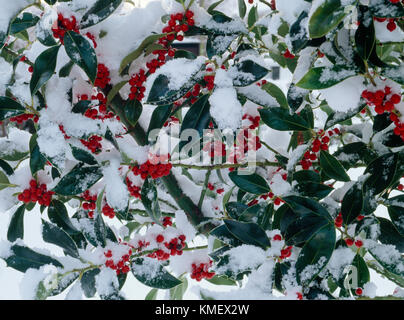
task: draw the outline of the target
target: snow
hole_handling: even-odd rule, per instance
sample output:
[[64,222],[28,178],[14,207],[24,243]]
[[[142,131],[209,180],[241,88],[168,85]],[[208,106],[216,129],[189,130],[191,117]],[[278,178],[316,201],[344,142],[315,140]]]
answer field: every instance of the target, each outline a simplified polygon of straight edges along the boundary
[[175,220],[176,226],[180,232],[186,236],[186,241],[191,241],[195,238],[196,234],[196,230],[189,221],[184,211],[177,211],[175,215]]
[[119,283],[117,278],[116,271],[109,268],[102,268],[100,272],[100,273],[95,276],[95,286],[99,295],[107,296],[113,294],[118,290],[115,289],[119,288]]
[[215,271],[219,274],[225,273],[229,271],[234,274],[237,274],[246,271],[255,269],[265,262],[266,258],[266,254],[265,250],[255,246],[242,244],[244,245],[236,247],[226,251],[226,257],[228,255],[229,263],[223,266],[215,267]]
[[310,4],[303,0],[290,0],[286,1],[277,1],[276,4],[276,9],[280,11],[280,16],[286,21],[287,21],[289,25],[292,25],[296,20],[302,11],[308,10],[310,8]]
[[146,87],[145,96],[147,96],[154,82],[159,75],[165,75],[168,79],[168,89],[175,91],[181,89],[184,85],[188,83],[191,77],[195,76],[205,63],[205,58],[201,56],[194,60],[183,58],[174,59],[169,61],[148,78],[146,82]]
[[104,179],[107,183],[106,184],[106,198],[109,205],[113,208],[118,211],[123,211],[127,208],[129,200],[129,195],[126,184],[124,183],[124,179],[121,175],[119,170],[120,162],[116,159],[111,159],[109,166],[103,168]]
[[4,60],[4,58],[0,57],[0,95],[4,97],[7,86],[8,85],[12,75],[12,67],[9,63]]
[[[361,101],[361,96],[362,92],[367,88],[363,83],[364,79],[362,76],[354,76],[356,77],[349,78],[339,83],[332,87],[325,89],[319,91],[325,99],[330,107],[337,112],[347,112],[358,108]],[[345,94],[341,94],[342,91]]]
[[240,103],[237,98],[237,94],[236,90],[232,87],[225,87],[221,88],[219,87],[214,90],[213,94],[209,97],[209,101],[211,105],[210,113],[213,118],[217,122],[219,129],[225,129],[229,128],[233,130],[237,130],[241,126],[242,111],[242,107]]
[[0,154],[3,156],[9,156],[17,152],[20,153],[24,153],[29,151],[29,141],[31,136],[28,132],[14,127],[9,129],[8,136],[0,138]]
[[352,249],[348,248],[337,248],[339,249],[335,249],[328,263],[326,268],[329,270],[332,275],[334,279],[339,280],[342,276],[344,271],[347,266],[351,265],[352,262],[355,256],[355,252]]
[[13,18],[23,9],[29,5],[33,4],[36,1],[32,0],[15,0],[11,1],[7,0],[1,0],[0,5],[2,9],[0,12],[0,33],[2,33],[6,34],[10,23]]
[[7,241],[3,240],[1,240],[0,243],[0,256],[2,259],[6,259],[12,255],[13,254],[11,248],[11,243]]
[[71,288],[67,294],[65,300],[82,300],[83,296],[83,292],[81,286],[81,284],[78,280]]

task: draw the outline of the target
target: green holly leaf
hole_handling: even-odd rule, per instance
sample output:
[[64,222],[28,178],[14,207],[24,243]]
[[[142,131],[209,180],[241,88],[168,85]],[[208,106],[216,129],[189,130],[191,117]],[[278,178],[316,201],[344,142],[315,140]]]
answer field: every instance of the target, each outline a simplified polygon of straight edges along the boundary
[[96,53],[88,40],[83,36],[75,32],[71,31],[66,31],[64,38],[64,43],[65,49],[67,54],[74,63],[84,70],[87,75],[93,84],[95,80],[97,75],[97,70],[98,66]]
[[6,97],[0,97],[0,121],[13,117],[20,115],[25,113],[25,109],[21,104],[10,98]]
[[103,175],[100,167],[96,166],[84,167],[76,166],[68,173],[62,178],[53,190],[57,194],[65,196],[71,196],[80,194],[87,190],[92,186],[99,180],[101,179]]
[[311,129],[310,124],[302,117],[296,114],[290,114],[290,111],[284,108],[280,108],[272,107],[273,108],[260,109],[259,112],[261,116],[262,121],[271,128],[276,130],[283,131],[306,131]]
[[21,205],[15,212],[12,217],[8,228],[7,237],[8,241],[13,242],[17,240],[18,239],[23,239],[24,235],[24,221],[25,205]]
[[327,152],[322,150],[320,152],[320,165],[324,172],[329,178],[345,182],[350,181],[350,178],[345,171],[345,170],[341,163],[333,156]]
[[107,18],[119,7],[123,0],[99,0],[86,12],[81,20],[80,25],[81,29],[87,28],[101,22]]
[[60,45],[54,46],[46,50],[39,55],[35,61],[34,68],[30,84],[31,95],[34,96],[38,91],[53,75],[55,71],[57,60],[58,53],[60,48]]

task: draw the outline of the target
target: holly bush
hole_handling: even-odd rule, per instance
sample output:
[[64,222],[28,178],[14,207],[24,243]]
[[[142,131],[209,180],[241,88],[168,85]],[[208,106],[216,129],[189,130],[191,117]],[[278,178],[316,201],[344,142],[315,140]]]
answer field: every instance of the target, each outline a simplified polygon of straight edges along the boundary
[[[400,180],[404,174],[404,106],[401,95],[403,83],[404,2],[389,0],[240,0],[200,1],[188,0],[152,1],[145,6],[123,0],[18,0],[7,3],[0,14],[1,70],[0,120],[4,137],[0,138],[0,199],[3,215],[10,214],[10,221],[0,246],[0,255],[7,265],[25,274],[24,296],[42,300],[66,291],[69,298],[125,299],[124,285],[129,276],[152,288],[145,299],[155,299],[162,290],[168,299],[182,299],[189,285],[196,286],[202,299],[367,299],[376,297],[376,272],[398,286],[388,298],[402,299],[404,283],[404,194]],[[27,214],[41,219],[41,232],[48,249],[37,249],[23,241],[28,229]],[[271,61],[275,61],[291,79],[286,88],[271,79]],[[179,43],[195,38],[204,44],[199,57]],[[227,286],[220,293],[213,286]]]

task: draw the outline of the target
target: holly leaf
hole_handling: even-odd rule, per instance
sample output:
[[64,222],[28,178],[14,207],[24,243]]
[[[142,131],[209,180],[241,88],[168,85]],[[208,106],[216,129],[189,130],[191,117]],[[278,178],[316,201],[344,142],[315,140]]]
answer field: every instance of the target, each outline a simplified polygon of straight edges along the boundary
[[82,68],[89,78],[93,84],[95,80],[97,75],[97,68],[98,66],[96,53],[90,43],[86,38],[79,34],[75,32],[71,31],[66,31],[64,38],[64,44],[66,52],[70,59],[77,65]]
[[0,121],[16,116],[20,115],[25,113],[25,109],[21,104],[14,100],[10,98],[6,97],[0,97]]
[[17,240],[18,239],[23,239],[24,235],[24,221],[25,205],[21,205],[15,212],[12,217],[8,228],[7,237],[8,241],[13,242]]
[[33,73],[31,78],[30,85],[31,95],[34,96],[38,91],[53,75],[55,71],[57,60],[58,53],[60,48],[60,45],[54,46],[46,50],[39,55],[35,61]]
[[178,279],[173,276],[168,272],[163,267],[160,263],[154,259],[150,258],[139,258],[133,261],[132,272],[136,279],[145,285],[153,288],[162,289],[170,289],[175,287],[183,283]]
[[311,129],[310,125],[305,119],[300,116],[296,114],[290,114],[289,110],[284,108],[270,107],[272,108],[260,109],[259,111],[262,121],[271,128],[276,130],[283,131],[306,131]]
[[270,242],[265,232],[258,224],[254,223],[248,223],[231,220],[225,219],[224,222],[227,228],[231,234],[240,240],[243,244],[253,245],[261,247],[266,248],[270,247]]
[[101,179],[103,175],[100,167],[96,166],[84,167],[76,166],[68,173],[62,178],[53,190],[57,194],[65,196],[71,196],[80,194],[87,190],[92,186],[99,180]]
[[21,245],[13,244],[10,249],[12,254],[7,258],[5,259],[7,266],[15,269],[21,272],[25,273],[28,269],[32,268],[37,269],[45,265],[51,264],[57,267],[63,267],[63,265],[58,261],[46,255],[36,252],[29,248]]
[[345,171],[345,170],[341,163],[333,156],[327,152],[322,150],[320,152],[320,165],[324,172],[329,178],[345,182],[350,181],[350,178]]
[[99,0],[86,12],[81,20],[80,25],[81,29],[87,28],[101,22],[107,18],[119,7],[123,0]]
[[78,249],[75,243],[71,237],[64,231],[60,228],[42,219],[42,236],[44,241],[50,243],[54,244],[64,249],[64,252],[68,255],[77,258],[79,257]]
[[229,178],[241,189],[246,192],[247,192],[260,195],[261,194],[267,193],[271,190],[270,189],[267,183],[264,178],[257,174],[240,175],[236,172],[238,171],[234,171],[229,173]]

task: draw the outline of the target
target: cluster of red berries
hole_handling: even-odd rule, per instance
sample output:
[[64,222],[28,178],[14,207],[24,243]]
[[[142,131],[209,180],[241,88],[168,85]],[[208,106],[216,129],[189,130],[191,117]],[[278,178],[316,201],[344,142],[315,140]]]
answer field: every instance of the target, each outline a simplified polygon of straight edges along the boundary
[[194,85],[193,89],[186,93],[184,97],[187,99],[191,98],[190,101],[191,104],[195,103],[197,100],[197,98],[200,94],[202,88],[200,84],[198,83]]
[[286,49],[286,50],[283,54],[284,57],[288,59],[294,59],[295,57],[296,56],[292,54],[289,50],[290,49]]
[[17,124],[21,124],[26,121],[30,119],[34,119],[33,120],[36,124],[39,120],[39,117],[37,115],[31,114],[25,114],[21,115],[9,118],[10,122],[16,122]]
[[290,257],[292,252],[291,251],[293,247],[294,246],[289,246],[285,247],[285,248],[281,250],[281,255],[278,257],[282,260],[287,258]]
[[395,105],[400,103],[402,98],[400,94],[392,93],[391,88],[387,86],[382,90],[378,90],[375,92],[371,92],[367,90],[363,91],[362,96],[366,101],[369,106],[375,106],[375,112],[378,114],[382,114],[386,112],[390,113],[390,120],[393,121],[396,127],[394,129],[394,134],[400,136],[404,141],[404,123],[401,122],[399,118],[400,114],[395,108]]
[[162,32],[168,34],[159,39],[158,43],[162,45],[164,49],[152,51],[152,54],[158,56],[145,64],[149,72],[146,74],[145,70],[141,69],[137,74],[133,74],[129,82],[131,88],[130,89],[129,99],[134,100],[136,99],[140,101],[144,98],[144,93],[145,89],[144,84],[147,78],[147,74],[151,74],[155,73],[156,69],[160,67],[166,63],[166,56],[174,57],[176,51],[171,47],[171,43],[175,40],[182,41],[184,38],[182,32],[186,32],[189,30],[189,26],[193,26],[195,23],[193,19],[194,13],[188,9],[185,14],[182,13],[172,14],[166,26],[163,28]]
[[86,147],[93,153],[96,154],[100,152],[101,152],[102,146],[100,142],[102,141],[102,137],[96,135],[92,135],[88,140],[80,139],[80,142]]
[[[102,93],[100,92],[95,95],[91,95],[91,100],[98,100],[98,107],[94,107],[90,108],[85,111],[84,116],[94,120],[98,119],[101,120],[110,119],[114,117],[115,116],[113,112],[107,112],[107,97]],[[84,94],[79,97],[79,101],[85,101],[89,100],[89,99],[88,95]],[[117,116],[117,120],[119,120],[119,117]]]
[[363,241],[359,239],[358,238],[355,242],[355,240],[350,238],[346,238],[345,241],[345,242],[348,246],[352,246],[354,243],[357,248],[361,248],[363,245]]
[[267,82],[267,80],[263,79],[265,80],[262,80],[256,83],[257,86],[262,86],[266,84]]
[[117,275],[122,274],[120,273],[125,274],[129,272],[130,270],[129,264],[130,260],[130,256],[132,255],[132,249],[129,249],[127,254],[124,254],[116,264],[112,259],[111,260],[113,254],[111,250],[108,250],[108,251],[104,253],[105,257],[109,259],[105,261],[105,266],[111,269],[116,270]]
[[334,223],[337,228],[338,228],[342,227],[343,223],[343,221],[342,212],[339,212],[339,213],[335,219]]
[[[388,18],[388,23],[387,22],[386,28],[391,32],[393,32],[397,27],[396,23],[395,18]],[[376,20],[378,22],[385,22],[387,19],[387,18],[379,18],[375,17],[374,20]]]
[[107,204],[105,204],[102,209],[102,212],[103,214],[111,219],[113,219],[115,217],[115,213],[114,209]]
[[141,101],[144,97],[144,93],[146,89],[144,85],[145,82],[147,78],[145,72],[142,68],[137,74],[132,75],[131,79],[129,81],[130,89],[131,93],[129,95],[129,99],[132,100],[138,99],[136,100]]
[[[213,184],[209,183],[208,182],[207,188],[212,191],[214,191],[215,190],[215,186]],[[222,188],[220,188],[215,191],[219,194],[222,194],[224,191],[224,189]]]
[[252,130],[253,130],[259,127],[260,119],[261,119],[260,116],[253,116],[248,114],[244,114],[242,118],[242,120],[249,120],[251,123],[252,124],[247,127]]
[[57,27],[52,28],[53,35],[55,38],[60,40],[63,45],[63,42],[64,36],[67,31],[73,31],[77,33],[79,33],[79,27],[75,16],[71,16],[70,18],[66,18],[60,13],[58,14]]
[[193,263],[192,266],[192,272],[190,276],[192,280],[193,279],[194,279],[199,282],[200,281],[205,278],[208,279],[212,279],[215,275],[215,273],[213,272],[209,272],[209,269],[212,265],[212,261],[207,262],[209,263],[201,263],[197,265],[198,264]]
[[88,189],[82,194],[82,198],[84,198],[85,202],[82,203],[82,205],[83,209],[88,211],[88,216],[89,218],[93,218],[94,216],[94,210],[96,209],[96,205],[97,195],[91,195]]
[[167,216],[162,218],[162,223],[164,227],[171,226],[172,226],[173,222],[172,224],[172,220],[171,217]]
[[150,175],[152,179],[157,179],[161,177],[169,175],[170,172],[172,168],[172,164],[170,163],[161,163],[155,164],[151,163],[148,159],[148,161],[144,163],[139,166],[134,166],[132,169],[133,174],[137,176],[140,175],[141,178],[145,180],[149,175]]
[[160,248],[153,252],[147,255],[147,256],[151,258],[155,258],[162,261],[167,260],[168,260],[170,256],[181,255],[183,254],[183,251],[182,251],[186,244],[185,241],[186,238],[185,235],[181,235],[175,238],[173,238],[168,242],[164,242],[165,240],[164,236],[160,234],[156,236],[156,242],[160,244],[163,244],[166,249],[168,249],[168,251],[166,251]]
[[212,74],[214,70],[210,67],[209,67],[205,70],[207,74],[204,77],[204,83],[205,81],[204,87],[211,91],[214,89],[214,84],[215,76],[216,75]]
[[[175,40],[182,41],[184,36],[179,32],[187,32],[190,26],[194,26],[195,24],[194,18],[194,14],[191,10],[187,10],[185,13],[181,13],[171,14],[169,22],[168,20],[167,25],[162,30],[163,33],[168,33],[168,35],[160,39],[160,43],[164,45],[169,43],[163,42],[165,41],[169,42]],[[178,20],[178,25],[177,23]]]
[[141,197],[141,193],[140,195],[141,189],[140,187],[133,184],[131,180],[127,177],[126,178],[126,184],[129,192],[131,196],[140,199]]
[[322,130],[318,131],[318,136],[313,142],[311,148],[311,150],[306,151],[303,158],[300,162],[301,166],[302,166],[303,170],[309,170],[312,165],[313,165],[313,161],[317,160],[318,156],[318,152],[320,152],[320,150],[324,150],[324,151],[328,150],[329,146],[330,138],[331,137],[335,134],[340,134],[340,130],[338,128],[334,128],[336,129],[326,131]]
[[38,202],[40,205],[45,206],[50,206],[51,200],[52,202],[52,197],[55,193],[52,191],[47,191],[47,185],[45,184],[41,184],[39,185],[36,180],[31,180],[29,184],[30,188],[29,189],[25,189],[23,192],[18,195],[18,200],[23,202],[26,203],[30,203],[30,202],[34,203]]
[[111,80],[110,77],[110,73],[108,68],[103,64],[98,64],[97,76],[95,81],[94,84],[95,86],[100,88],[103,89],[108,85]]
[[[271,192],[269,192],[269,193],[261,195],[260,196],[259,198],[262,199],[267,200],[268,198],[273,200],[274,205],[278,205],[277,206],[284,202],[285,201],[278,197],[275,197],[274,199],[274,194]],[[259,201],[258,199],[254,199],[247,204],[250,207],[255,205],[259,203]]]

